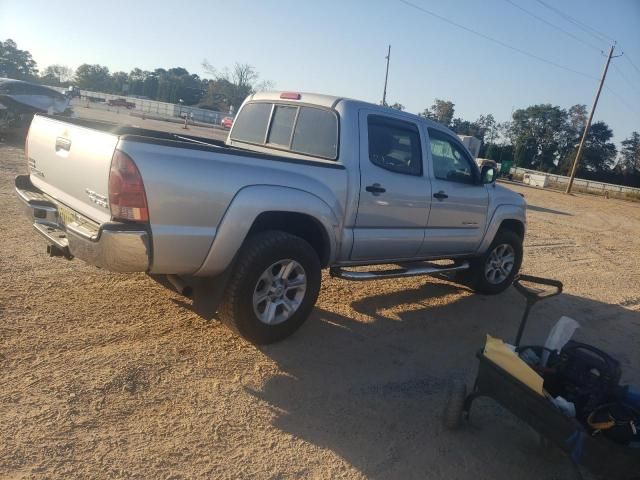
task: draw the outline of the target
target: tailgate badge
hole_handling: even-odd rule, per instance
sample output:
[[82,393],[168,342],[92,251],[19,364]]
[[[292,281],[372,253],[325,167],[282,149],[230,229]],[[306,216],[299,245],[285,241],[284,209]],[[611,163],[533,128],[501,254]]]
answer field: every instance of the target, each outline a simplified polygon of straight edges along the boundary
[[87,188],[86,187],[85,192],[91,201],[97,205],[102,207],[105,208],[109,208],[108,199],[107,197],[99,194]]

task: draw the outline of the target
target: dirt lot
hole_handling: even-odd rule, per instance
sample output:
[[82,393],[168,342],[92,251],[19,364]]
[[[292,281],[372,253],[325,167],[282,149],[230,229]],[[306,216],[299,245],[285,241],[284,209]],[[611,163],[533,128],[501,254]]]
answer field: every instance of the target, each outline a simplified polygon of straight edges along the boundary
[[[476,367],[475,354],[486,332],[512,340],[524,302],[513,289],[497,297],[478,296],[443,280],[416,279],[354,284],[326,277],[315,314],[296,335],[282,343],[259,349],[245,343],[216,322],[204,321],[185,308],[183,299],[143,276],[107,273],[75,261],[47,258],[44,245],[21,214],[13,193],[13,176],[26,170],[21,147],[0,145],[0,240],[3,246],[0,263],[0,478],[108,478],[413,479],[566,479],[571,470],[565,457],[543,452],[531,430],[487,399],[475,404],[471,425],[456,433],[443,431],[440,420],[446,382],[453,377],[472,381]],[[583,323],[576,337],[615,353],[622,362],[626,379],[640,386],[640,211],[637,204],[513,187],[527,196],[530,207],[524,271],[563,280],[567,292],[536,307],[526,339],[538,343],[561,314],[568,314]]]

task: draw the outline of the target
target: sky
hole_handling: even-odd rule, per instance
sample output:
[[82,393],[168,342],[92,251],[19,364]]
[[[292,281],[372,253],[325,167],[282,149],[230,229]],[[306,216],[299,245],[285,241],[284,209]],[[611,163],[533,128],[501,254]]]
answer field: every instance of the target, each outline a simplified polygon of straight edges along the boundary
[[[387,45],[392,48],[386,101],[402,103],[409,112],[420,113],[437,98],[454,101],[457,116],[473,121],[481,114],[492,113],[498,121],[509,120],[513,109],[546,102],[566,108],[578,103],[592,104],[605,59],[600,50],[607,52],[611,42],[598,34],[591,35],[544,6],[540,0],[406,0],[418,9],[400,0],[307,0],[240,0],[136,1],[0,0],[0,41],[11,37],[19,47],[30,51],[41,70],[52,63],[76,67],[82,63],[103,64],[112,71],[180,67],[206,77],[201,65],[204,58],[221,71],[237,62],[254,65],[263,80],[272,80],[276,89],[334,94],[379,103],[383,93]],[[616,144],[640,128],[640,0],[544,0],[576,20],[617,41],[615,54],[625,54],[613,60],[594,120],[604,120],[614,130]],[[421,11],[421,7],[479,33],[563,67],[564,69],[508,48]],[[563,29],[564,33],[517,8],[514,4]]]

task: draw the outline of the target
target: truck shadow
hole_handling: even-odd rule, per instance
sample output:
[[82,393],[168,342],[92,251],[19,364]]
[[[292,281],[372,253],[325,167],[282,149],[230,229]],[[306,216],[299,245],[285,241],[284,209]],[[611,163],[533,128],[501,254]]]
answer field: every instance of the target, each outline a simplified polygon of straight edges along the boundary
[[[273,424],[281,430],[321,448],[330,449],[368,478],[508,478],[537,479],[568,478],[572,473],[569,462],[563,456],[544,454],[533,431],[490,400],[480,399],[475,407],[471,424],[456,433],[443,430],[440,419],[447,385],[451,378],[462,379],[471,385],[476,369],[475,354],[483,344],[486,333],[513,341],[525,303],[513,288],[499,296],[491,297],[473,295],[450,284],[428,283],[422,287],[361,299],[350,306],[367,320],[353,320],[328,308],[318,308],[301,332],[285,342],[262,348],[263,353],[275,361],[283,371],[260,388],[246,390],[273,408]],[[627,383],[640,384],[640,353],[637,348],[640,337],[640,312],[565,294],[537,304],[532,311],[524,339],[528,343],[542,343],[549,329],[561,315],[571,315],[583,324],[574,337],[612,352],[621,362]],[[404,306],[399,313],[388,314],[390,307]]]
[[551,209],[534,205],[530,204],[527,205],[527,210],[529,210],[543,213],[547,213],[551,214],[569,216],[574,216],[570,213],[568,213],[563,211]]

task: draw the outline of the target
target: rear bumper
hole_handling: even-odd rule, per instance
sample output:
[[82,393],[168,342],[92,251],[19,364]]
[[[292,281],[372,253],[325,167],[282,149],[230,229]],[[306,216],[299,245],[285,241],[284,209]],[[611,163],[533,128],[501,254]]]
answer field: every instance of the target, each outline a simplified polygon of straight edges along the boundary
[[24,212],[33,223],[35,230],[45,238],[50,246],[49,250],[70,259],[75,257],[98,267],[117,272],[147,272],[151,261],[150,236],[148,231],[139,225],[111,222],[99,225],[72,211],[71,221],[63,222],[59,209],[59,204],[52,198],[44,194],[32,185],[28,175],[18,175],[15,180],[15,191],[24,208]]

